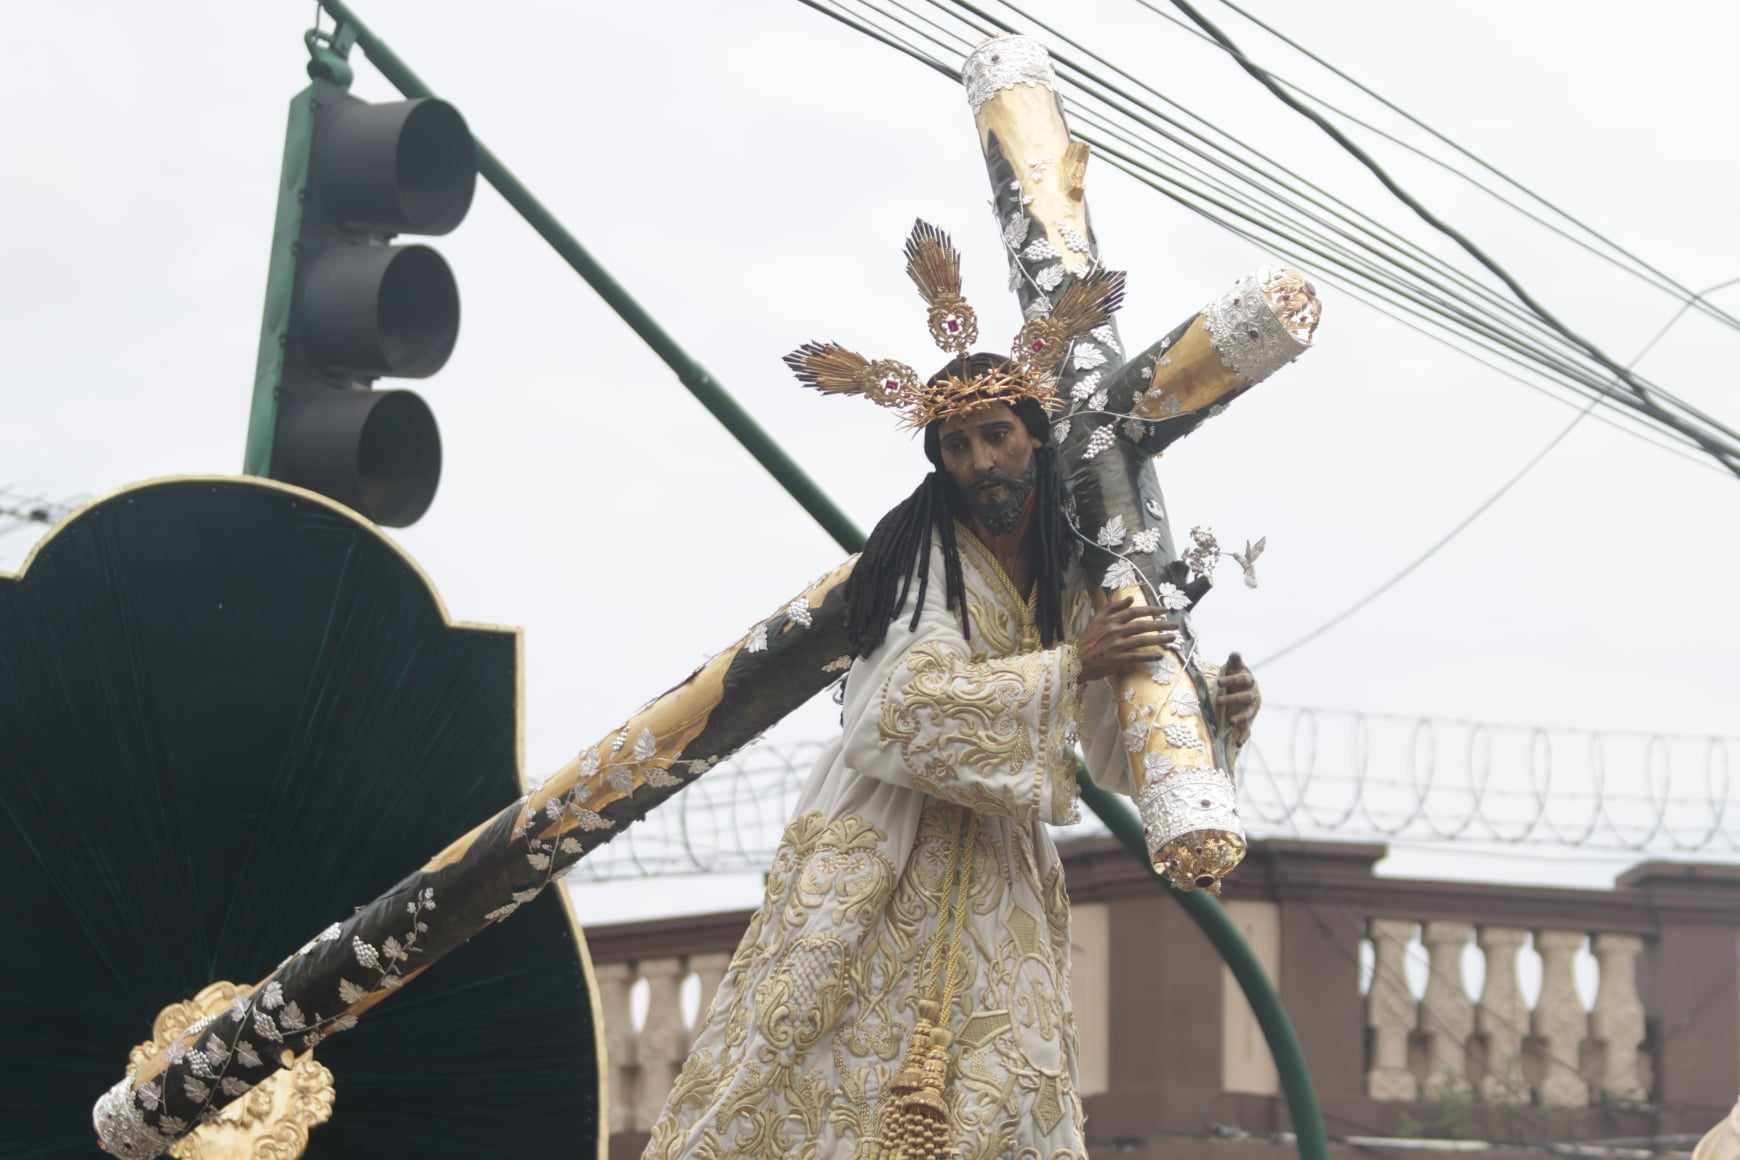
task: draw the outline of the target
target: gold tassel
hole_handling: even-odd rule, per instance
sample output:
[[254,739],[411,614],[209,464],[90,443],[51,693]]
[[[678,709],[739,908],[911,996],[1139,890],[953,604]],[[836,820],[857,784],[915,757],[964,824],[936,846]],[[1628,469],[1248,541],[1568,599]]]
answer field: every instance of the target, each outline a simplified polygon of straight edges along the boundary
[[[932,961],[925,970],[931,997],[920,999],[906,1057],[884,1096],[881,1129],[871,1153],[877,1160],[956,1160],[957,1153],[951,1142],[945,1094],[950,1077],[952,1031],[942,1025],[953,1005],[957,986],[965,974],[960,960],[971,878],[972,847],[978,831],[978,816],[966,810],[944,881],[941,921],[953,928],[945,948],[940,930]],[[937,973],[942,972],[939,1002]],[[955,892],[951,917],[950,893]]]
[[947,1111],[944,1094],[949,1077],[951,1032],[936,1025],[938,1010],[936,1002],[927,1000],[919,1003],[919,1014],[905,1061],[888,1090],[889,1111],[877,1155],[879,1160],[952,1160],[954,1153],[948,1137]]

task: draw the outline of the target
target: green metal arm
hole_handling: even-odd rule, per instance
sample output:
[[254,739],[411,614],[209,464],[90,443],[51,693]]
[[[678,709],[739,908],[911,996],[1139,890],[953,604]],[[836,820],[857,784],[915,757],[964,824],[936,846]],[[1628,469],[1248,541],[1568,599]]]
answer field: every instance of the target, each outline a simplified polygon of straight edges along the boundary
[[[724,388],[613,278],[482,142],[478,142],[479,172],[675,373],[682,384],[847,552],[860,551],[866,538],[845,513]],[[1084,769],[1078,772],[1083,801],[1140,860],[1166,892],[1183,907],[1221,955],[1241,987],[1266,1037],[1285,1093],[1302,1160],[1328,1160],[1323,1123],[1304,1056],[1280,999],[1246,941],[1216,899],[1200,892],[1185,893],[1174,890],[1151,866],[1138,819],[1126,804],[1091,783]],[[365,26],[344,0],[321,0],[382,74],[407,98],[427,97],[434,94],[392,50]]]

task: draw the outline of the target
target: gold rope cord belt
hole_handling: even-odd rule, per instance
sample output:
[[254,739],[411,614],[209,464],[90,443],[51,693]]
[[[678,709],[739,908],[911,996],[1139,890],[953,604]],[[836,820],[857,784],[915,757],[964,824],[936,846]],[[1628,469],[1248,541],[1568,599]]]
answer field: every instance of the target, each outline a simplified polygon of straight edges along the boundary
[[945,878],[937,933],[926,961],[917,1018],[904,1063],[888,1090],[879,1148],[875,1154],[879,1160],[947,1160],[954,1155],[949,1137],[945,1092],[949,1078],[952,1032],[946,1027],[959,984],[964,980],[963,935],[969,902],[973,851],[979,826],[978,813],[963,806]]

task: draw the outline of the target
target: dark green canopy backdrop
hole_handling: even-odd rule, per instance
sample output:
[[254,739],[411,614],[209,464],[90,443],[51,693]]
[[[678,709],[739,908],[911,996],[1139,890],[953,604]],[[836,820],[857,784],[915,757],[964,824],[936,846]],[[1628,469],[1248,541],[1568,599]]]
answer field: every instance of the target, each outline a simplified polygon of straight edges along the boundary
[[[511,629],[452,625],[420,571],[372,526],[322,499],[263,480],[212,478],[144,483],[90,506],[49,537],[17,577],[0,579],[0,880],[6,897],[0,947],[0,1156],[96,1155],[91,1104],[114,1082],[159,1010],[217,980],[252,984],[318,931],[375,897],[444,844],[519,795],[518,635]],[[337,1080],[335,1114],[310,1137],[310,1157],[599,1155],[602,1041],[581,938],[557,889],[437,964],[365,1020],[315,1051]]]

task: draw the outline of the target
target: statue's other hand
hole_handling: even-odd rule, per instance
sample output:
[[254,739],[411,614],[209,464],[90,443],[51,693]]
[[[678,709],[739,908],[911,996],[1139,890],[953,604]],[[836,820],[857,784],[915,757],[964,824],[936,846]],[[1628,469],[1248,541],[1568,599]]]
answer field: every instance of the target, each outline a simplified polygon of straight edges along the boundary
[[1231,654],[1215,680],[1215,702],[1220,720],[1225,728],[1227,744],[1236,750],[1249,740],[1252,724],[1261,705],[1261,694],[1255,677],[1236,650]]

